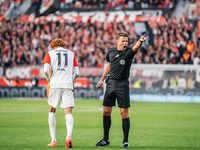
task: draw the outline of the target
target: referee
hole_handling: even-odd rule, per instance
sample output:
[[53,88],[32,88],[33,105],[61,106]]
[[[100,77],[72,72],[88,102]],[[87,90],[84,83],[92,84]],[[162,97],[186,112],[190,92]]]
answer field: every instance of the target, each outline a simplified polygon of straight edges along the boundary
[[117,41],[116,39],[117,47],[113,47],[109,50],[107,54],[106,59],[108,63],[105,69],[100,81],[98,82],[97,87],[98,88],[102,87],[105,77],[106,79],[106,90],[103,103],[103,123],[104,135],[103,139],[98,141],[95,145],[96,146],[105,146],[110,144],[109,137],[109,131],[111,124],[111,117],[112,107],[115,106],[115,101],[117,98],[118,106],[120,109],[121,116],[122,120],[122,125],[124,137],[122,147],[124,148],[128,148],[130,144],[128,142],[128,137],[130,125],[129,115],[128,112],[128,108],[130,107],[129,88],[129,82],[128,80],[130,72],[130,68],[132,63],[132,60],[134,56],[142,45],[143,42],[146,41],[146,34],[144,34],[134,46],[130,47],[128,45],[128,33],[124,32],[120,32],[116,35]]

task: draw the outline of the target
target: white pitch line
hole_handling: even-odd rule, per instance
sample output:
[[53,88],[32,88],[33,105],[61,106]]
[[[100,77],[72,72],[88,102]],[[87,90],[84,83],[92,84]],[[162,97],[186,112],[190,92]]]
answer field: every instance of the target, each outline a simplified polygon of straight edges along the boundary
[[[18,107],[2,107],[4,108],[0,108],[0,112],[48,112],[48,108],[36,109],[34,108],[30,109],[29,107],[29,109],[21,107],[22,108]],[[78,109],[74,108],[73,111],[78,112],[90,112],[101,111],[104,109],[102,108],[97,108],[93,109],[95,108],[90,109],[86,108],[88,109]],[[60,108],[56,110],[58,111],[56,112],[62,112],[65,110],[61,108]]]
[[129,111],[131,112],[135,113],[134,112],[138,113],[142,113],[155,114],[182,114],[180,115],[185,114],[193,114],[200,115],[200,112],[169,112],[155,111],[151,112],[153,111]]
[[76,109],[72,111],[81,112],[86,112],[99,111],[103,111],[103,108],[98,108],[100,109],[86,109],[80,110]]

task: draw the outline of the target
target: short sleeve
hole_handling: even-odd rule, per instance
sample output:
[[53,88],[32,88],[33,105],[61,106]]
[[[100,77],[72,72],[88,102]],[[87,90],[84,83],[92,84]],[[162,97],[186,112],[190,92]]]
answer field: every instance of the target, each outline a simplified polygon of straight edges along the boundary
[[132,49],[132,47],[131,47],[126,48],[128,49],[128,54],[130,57],[131,58],[135,57],[133,56],[138,52],[134,52]]
[[74,62],[73,63],[74,67],[77,67],[78,65],[75,55],[74,56]]
[[43,60],[43,64],[48,63],[49,65],[51,61],[50,60],[49,52],[48,54],[47,52]]

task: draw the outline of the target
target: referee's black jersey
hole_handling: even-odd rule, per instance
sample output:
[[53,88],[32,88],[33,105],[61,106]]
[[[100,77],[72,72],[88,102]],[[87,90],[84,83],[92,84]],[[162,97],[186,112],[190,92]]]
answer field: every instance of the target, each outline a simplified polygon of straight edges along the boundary
[[108,52],[106,56],[107,63],[108,62],[110,62],[110,69],[109,78],[111,79],[118,80],[122,80],[127,79],[129,78],[131,63],[132,65],[132,60],[134,56],[137,52],[134,52],[132,49],[132,47],[127,47],[125,51],[121,51],[116,48],[118,47],[112,47]]

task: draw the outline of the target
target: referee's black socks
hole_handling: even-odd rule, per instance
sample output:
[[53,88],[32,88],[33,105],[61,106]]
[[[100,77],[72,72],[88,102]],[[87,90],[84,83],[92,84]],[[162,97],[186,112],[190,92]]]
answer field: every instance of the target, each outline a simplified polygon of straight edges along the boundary
[[109,140],[109,132],[111,124],[111,116],[103,116],[103,121],[104,135],[103,140]]
[[122,130],[123,128],[124,138],[123,143],[126,142],[128,142],[128,138],[130,126],[130,122],[129,117],[125,119],[122,119]]

